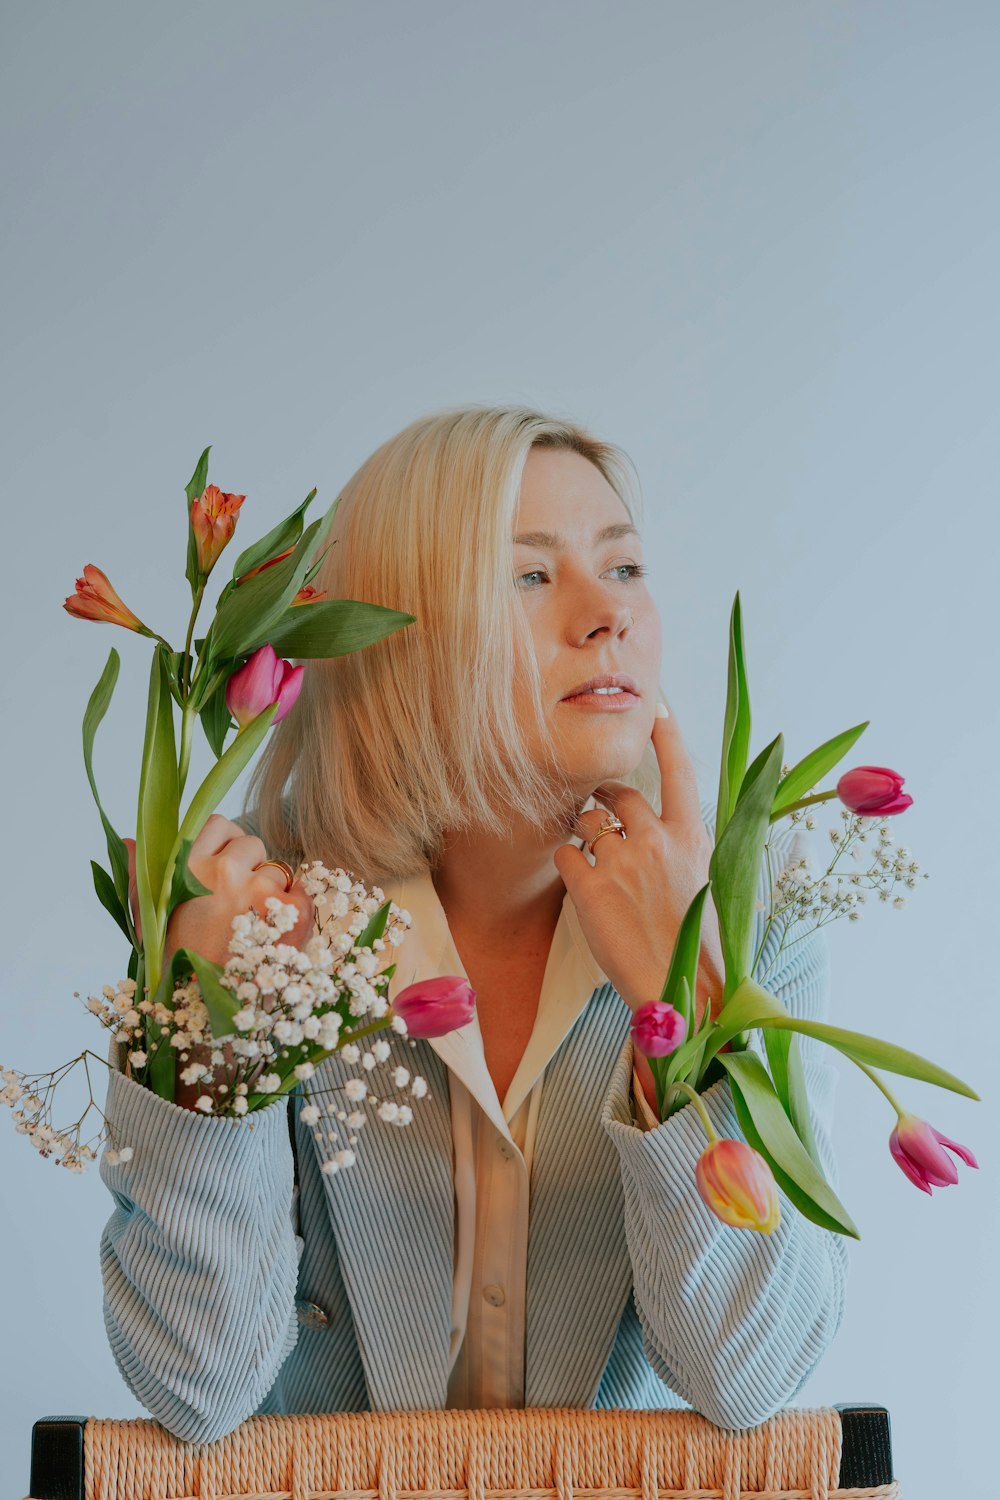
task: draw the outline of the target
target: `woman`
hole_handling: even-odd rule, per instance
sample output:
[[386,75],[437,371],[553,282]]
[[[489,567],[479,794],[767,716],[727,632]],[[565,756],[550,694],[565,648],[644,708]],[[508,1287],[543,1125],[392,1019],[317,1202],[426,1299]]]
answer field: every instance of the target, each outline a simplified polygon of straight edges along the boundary
[[[164,1426],[187,1440],[215,1441],[253,1413],[499,1406],[693,1407],[727,1428],[758,1424],[795,1396],[837,1331],[844,1307],[845,1245],[782,1202],[782,1225],[770,1238],[722,1225],[698,1199],[693,1169],[706,1137],[693,1107],[658,1123],[651,1073],[629,1038],[632,1011],[659,993],[682,916],[707,877],[713,825],[674,717],[658,715],[661,625],[646,582],[625,456],[571,423],[519,407],[461,407],[419,420],[378,449],[344,489],[317,587],[410,611],[416,622],[357,654],[309,663],[299,701],[268,739],[241,824],[213,815],[192,849],[191,870],[213,892],[176,908],[167,937],[224,962],[232,917],[285,888],[285,874],[267,858],[321,858],[379,886],[414,917],[389,992],[432,974],[465,973],[478,997],[471,1025],[393,1055],[430,1084],[405,1130],[369,1121],[350,1170],[322,1174],[311,1130],[278,1105],[236,1123],[195,1113],[112,1073],[106,1114],[135,1159],[100,1169],[118,1205],[101,1239],[107,1328],[118,1367],[135,1395]],[[821,1017],[828,989],[825,939],[816,932],[770,980],[793,1014]],[[834,1071],[803,1047],[823,1165],[833,1177],[829,1116]],[[723,976],[717,920],[707,905],[697,1003],[719,1006]],[[741,1135],[725,1079],[703,1096],[719,1134]],[[357,1072],[335,1054],[312,1083],[330,1088]],[[293,943],[310,932],[310,900],[296,883],[286,897],[301,908]],[[606,675],[626,678],[627,693],[580,692]]]

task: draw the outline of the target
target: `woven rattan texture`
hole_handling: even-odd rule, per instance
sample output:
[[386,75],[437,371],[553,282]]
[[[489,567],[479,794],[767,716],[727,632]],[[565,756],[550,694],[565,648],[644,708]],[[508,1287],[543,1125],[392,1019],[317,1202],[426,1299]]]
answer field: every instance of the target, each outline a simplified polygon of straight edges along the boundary
[[184,1443],[150,1420],[89,1420],[84,1431],[86,1500],[376,1500],[521,1500],[591,1500],[599,1495],[634,1500],[901,1500],[898,1484],[847,1490],[837,1489],[841,1452],[841,1416],[833,1409],[788,1409],[756,1428],[730,1433],[687,1411],[499,1409],[251,1417],[215,1444]]

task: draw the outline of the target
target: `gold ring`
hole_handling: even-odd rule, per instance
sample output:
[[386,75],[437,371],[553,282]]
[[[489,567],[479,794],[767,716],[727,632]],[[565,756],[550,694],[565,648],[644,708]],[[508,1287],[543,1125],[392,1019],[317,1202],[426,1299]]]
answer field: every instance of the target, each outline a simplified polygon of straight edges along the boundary
[[624,840],[628,837],[623,823],[613,812],[602,825],[594,837],[588,844],[592,856],[594,852],[594,846],[601,837],[610,832],[617,832]]
[[268,866],[273,866],[282,870],[285,875],[286,881],[285,888],[286,893],[290,890],[294,879],[294,871],[285,861],[268,859],[253,867],[253,872]]

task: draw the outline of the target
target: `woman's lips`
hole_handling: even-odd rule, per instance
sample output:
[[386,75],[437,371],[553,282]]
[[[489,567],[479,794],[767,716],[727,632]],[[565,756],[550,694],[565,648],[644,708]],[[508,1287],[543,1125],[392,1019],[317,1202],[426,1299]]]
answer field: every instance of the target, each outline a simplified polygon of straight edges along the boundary
[[621,710],[629,708],[641,701],[638,695],[624,689],[613,693],[600,693],[589,691],[564,698],[561,702],[571,705],[592,708]]

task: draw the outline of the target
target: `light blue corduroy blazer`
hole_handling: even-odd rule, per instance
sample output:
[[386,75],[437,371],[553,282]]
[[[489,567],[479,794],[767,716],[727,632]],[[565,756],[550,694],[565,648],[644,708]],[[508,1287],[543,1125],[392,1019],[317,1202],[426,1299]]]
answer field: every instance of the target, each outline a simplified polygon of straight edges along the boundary
[[[455,1214],[448,1068],[423,1039],[406,1060],[430,1085],[404,1129],[372,1119],[360,1139],[355,1167],[323,1175],[312,1129],[299,1121],[300,1095],[238,1121],[206,1117],[159,1098],[119,1072],[116,1043],[105,1111],[116,1141],[133,1146],[133,1161],[99,1166],[116,1205],[100,1239],[105,1321],[116,1364],[136,1399],[176,1437],[202,1442],[220,1439],[252,1414],[444,1408],[448,1381]],[[780,1226],[770,1237],[730,1228],[711,1216],[696,1193],[694,1166],[705,1145],[704,1127],[690,1106],[648,1132],[634,1124],[630,1009],[610,983],[597,988],[546,1069],[530,1187],[524,1401],[530,1407],[655,1409],[690,1405],[723,1428],[755,1426],[793,1399],[828,1347],[842,1319],[847,1262],[845,1240],[805,1220],[782,1193]],[[794,1015],[821,1020],[827,1012],[830,953],[821,928],[783,953],[767,982]],[[801,1039],[817,1144],[829,1178],[837,1183],[830,1133],[835,1072],[826,1049]],[[717,1133],[742,1138],[726,1080],[703,1095]],[[316,1082],[328,1088],[357,1073],[335,1053]],[[787,830],[771,848],[775,874],[792,847]],[[763,951],[762,968],[779,947],[774,928]],[[710,833],[715,805],[701,804]]]

